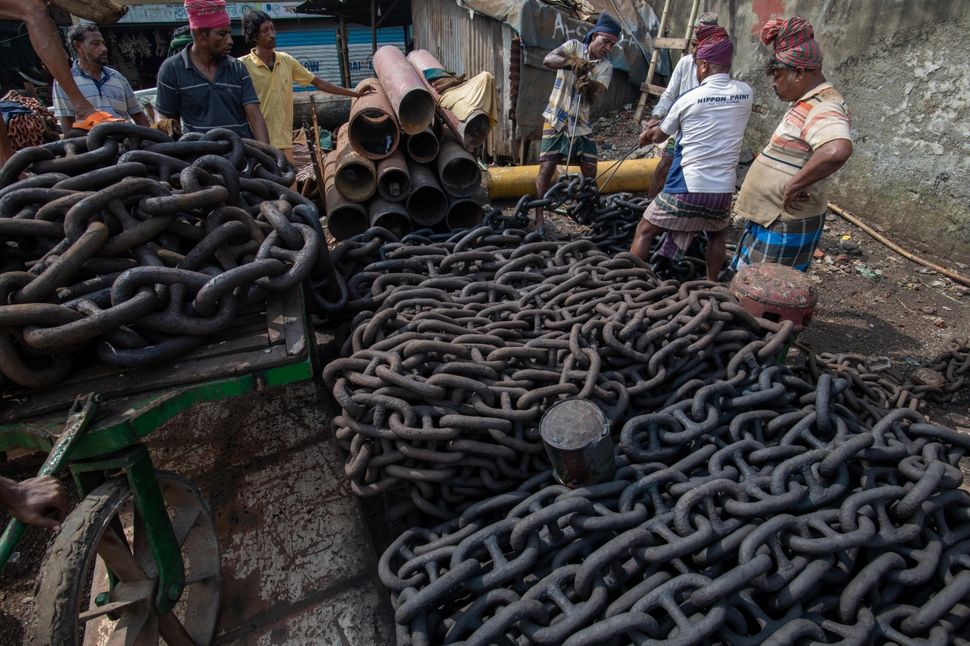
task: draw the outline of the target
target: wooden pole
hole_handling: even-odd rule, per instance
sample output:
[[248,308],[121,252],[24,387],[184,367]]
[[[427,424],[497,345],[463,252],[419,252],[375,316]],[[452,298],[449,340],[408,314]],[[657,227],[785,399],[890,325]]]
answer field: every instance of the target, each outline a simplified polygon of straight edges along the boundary
[[372,53],[376,53],[377,47],[377,0],[371,0],[371,15],[372,37]]
[[852,214],[833,202],[829,202],[827,207],[840,216],[859,228],[890,249],[912,261],[925,266],[962,285],[970,286],[970,278],[921,257],[901,247]]
[[351,79],[349,60],[348,31],[345,17],[341,17],[339,23],[338,34],[339,56],[341,71],[341,79],[343,87],[353,87]]

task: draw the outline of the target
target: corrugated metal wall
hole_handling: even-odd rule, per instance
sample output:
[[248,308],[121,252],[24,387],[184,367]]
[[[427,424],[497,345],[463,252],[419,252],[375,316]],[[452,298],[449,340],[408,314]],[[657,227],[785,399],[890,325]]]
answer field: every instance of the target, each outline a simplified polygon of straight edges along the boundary
[[[336,43],[336,25],[329,21],[327,26],[308,29],[279,31],[277,35],[277,47],[295,57],[310,71],[322,79],[341,86],[341,79],[339,55]],[[370,28],[357,25],[348,25],[348,51],[352,85],[374,75],[372,60],[372,37]],[[394,45],[403,52],[405,47],[405,33],[402,27],[378,29],[378,47],[385,45]],[[302,87],[294,86],[295,91],[314,91],[312,86]]]
[[490,147],[495,155],[512,155],[514,150],[512,124],[508,118],[510,105],[509,58],[512,30],[501,22],[479,15],[470,20],[468,11],[458,6],[454,0],[411,0],[414,35],[414,47],[429,50],[448,70],[473,76],[483,71],[491,72],[495,77],[500,109],[498,124],[492,135]]
[[[311,72],[320,78],[337,85],[341,85],[340,61],[336,41],[336,28],[331,24],[326,27],[297,31],[285,30],[281,29],[277,34],[277,47],[295,58]],[[315,89],[311,86],[304,87],[295,86],[295,91],[311,91]]]

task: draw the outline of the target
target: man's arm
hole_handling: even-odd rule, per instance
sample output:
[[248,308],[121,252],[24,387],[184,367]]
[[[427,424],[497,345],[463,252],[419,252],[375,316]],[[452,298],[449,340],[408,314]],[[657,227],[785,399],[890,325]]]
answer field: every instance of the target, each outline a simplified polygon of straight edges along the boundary
[[[60,526],[59,521],[67,513],[68,503],[66,492],[62,483],[51,475],[27,479],[19,483],[0,476],[0,506],[17,519],[27,524],[58,530]],[[56,516],[51,516],[49,512],[54,512]]]
[[587,61],[570,53],[567,49],[566,44],[558,47],[545,56],[543,62],[545,66],[551,69],[571,69],[574,73],[579,74],[589,71],[594,65],[591,61]]
[[679,88],[688,65],[684,62],[686,57],[691,55],[686,53],[675,67],[671,75],[666,88],[658,100],[651,113],[651,119],[658,123],[664,118],[678,97]]
[[789,212],[801,210],[801,203],[809,198],[802,192],[808,187],[828,177],[841,168],[851,155],[854,147],[849,139],[835,139],[824,144],[815,149],[812,155],[806,163],[788,182],[785,187],[783,197],[783,208]]
[[311,83],[316,89],[331,94],[355,98],[359,96],[357,92],[351,89],[342,87],[335,85],[317,77],[314,77]]
[[151,125],[144,111],[131,115],[131,116],[135,124],[142,126],[148,127]]
[[248,103],[243,106],[246,114],[247,119],[255,139],[261,142],[270,144],[268,129],[259,107],[259,103]]
[[670,135],[661,130],[660,125],[658,124],[651,126],[646,126],[639,136],[639,144],[641,147],[646,145],[649,143],[659,143],[667,139]]

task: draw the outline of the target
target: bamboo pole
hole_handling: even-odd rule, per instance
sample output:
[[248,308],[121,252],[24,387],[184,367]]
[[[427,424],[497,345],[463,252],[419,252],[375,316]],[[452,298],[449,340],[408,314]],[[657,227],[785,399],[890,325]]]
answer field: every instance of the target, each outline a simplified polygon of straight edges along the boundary
[[883,235],[861,220],[833,202],[829,202],[827,206],[834,212],[862,230],[893,251],[912,261],[927,267],[956,282],[966,286],[970,286],[970,278],[925,259],[901,247]]

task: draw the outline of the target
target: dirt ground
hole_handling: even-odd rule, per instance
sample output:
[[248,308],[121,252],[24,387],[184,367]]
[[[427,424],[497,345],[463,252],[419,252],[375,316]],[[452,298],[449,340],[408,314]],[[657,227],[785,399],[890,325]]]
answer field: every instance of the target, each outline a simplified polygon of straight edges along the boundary
[[[817,352],[848,353],[888,359],[890,373],[905,378],[914,367],[931,360],[944,349],[945,340],[953,336],[970,337],[970,290],[893,252],[839,216],[828,215],[817,258],[808,274],[819,288],[819,302],[815,318],[799,339]],[[29,531],[27,540],[20,545],[18,561],[10,564],[0,580],[0,644],[23,643],[25,622],[31,611],[34,576],[50,536],[41,531]],[[617,159],[629,149],[638,132],[629,108],[610,119],[597,121],[594,127],[602,159]],[[931,405],[927,412],[931,418],[952,428],[970,430],[970,389],[965,388],[955,401],[945,405]],[[0,465],[0,475],[19,479],[35,472],[41,460],[31,457]],[[554,230],[564,236],[578,235],[582,229],[565,217],[552,213],[547,217]],[[970,277],[970,268],[950,259],[923,254],[926,258]],[[733,222],[728,242],[737,241],[741,223]],[[910,249],[905,239],[896,239],[897,244]],[[644,149],[635,155],[644,157],[652,151]]]

